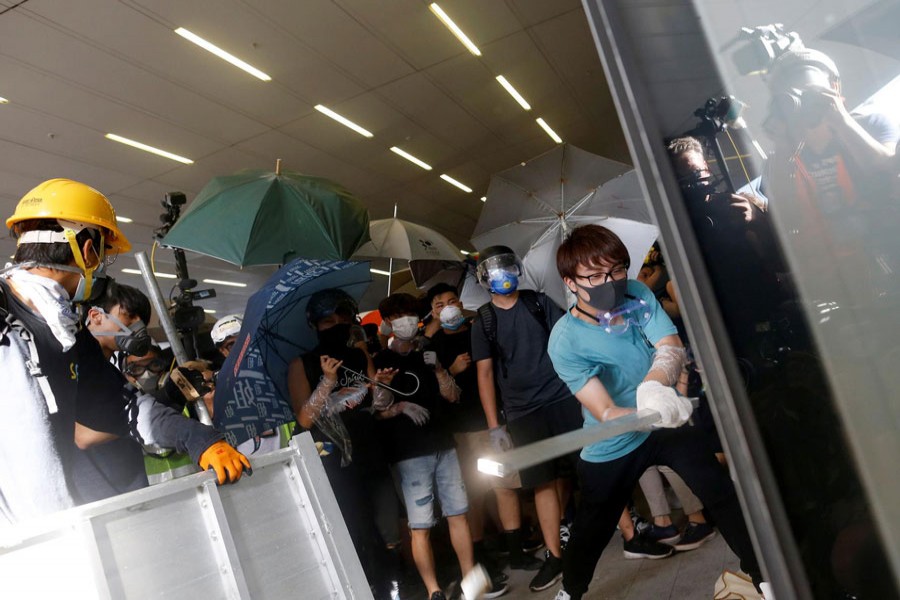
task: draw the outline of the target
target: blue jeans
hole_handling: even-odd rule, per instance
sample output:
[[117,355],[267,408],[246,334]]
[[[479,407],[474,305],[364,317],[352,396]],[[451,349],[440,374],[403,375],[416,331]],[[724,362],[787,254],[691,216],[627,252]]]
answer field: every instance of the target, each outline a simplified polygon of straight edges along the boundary
[[435,487],[445,518],[468,513],[468,499],[455,448],[397,462],[395,466],[400,479],[400,485],[404,499],[410,529],[429,529],[437,523],[434,513]]

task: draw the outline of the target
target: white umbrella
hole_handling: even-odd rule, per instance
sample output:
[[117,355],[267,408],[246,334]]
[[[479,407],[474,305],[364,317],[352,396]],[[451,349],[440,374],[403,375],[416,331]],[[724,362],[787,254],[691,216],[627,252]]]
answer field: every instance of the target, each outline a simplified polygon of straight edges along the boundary
[[658,234],[658,229],[652,223],[640,184],[635,173],[628,166],[590,153],[570,145],[564,144],[527,162],[492,176],[486,203],[471,240],[478,250],[494,245],[506,245],[513,249],[522,260],[526,271],[522,287],[542,291],[562,307],[570,305],[567,290],[556,270],[556,251],[563,240],[574,227],[586,224],[599,224],[611,229],[623,240],[632,259],[628,277],[635,278],[646,254]]
[[[462,255],[459,248],[439,233],[427,227],[397,218],[395,205],[395,213],[393,218],[377,220],[369,223],[370,240],[357,250],[353,257],[376,258],[390,258],[392,271],[393,259],[414,260],[434,260],[459,261]],[[387,289],[390,289],[390,275]]]

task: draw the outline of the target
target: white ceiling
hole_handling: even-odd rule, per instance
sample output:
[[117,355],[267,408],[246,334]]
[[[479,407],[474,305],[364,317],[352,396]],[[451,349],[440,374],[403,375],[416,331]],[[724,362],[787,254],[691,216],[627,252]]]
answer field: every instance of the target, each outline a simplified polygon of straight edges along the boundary
[[[541,115],[566,141],[612,159],[628,162],[628,152],[579,0],[445,0],[439,4],[481,48],[482,57],[470,55],[420,0],[31,0],[0,0],[0,95],[11,102],[0,106],[0,209],[8,216],[24,193],[41,181],[55,176],[81,180],[106,193],[121,215],[135,220],[121,226],[137,250],[148,251],[166,191],[184,191],[190,201],[211,178],[245,168],[274,168],[275,158],[283,158],[285,168],[334,179],[362,198],[373,219],[389,217],[396,202],[400,217],[434,228],[467,249],[491,174],[549,150],[554,144],[533,120]],[[266,278],[267,269],[239,270],[221,261],[189,254],[191,276],[248,282],[246,290],[216,286],[220,297],[202,303],[219,314],[242,310],[247,294]],[[261,82],[175,35],[177,26],[193,31],[271,75],[273,81]],[[186,166],[105,140],[108,131],[192,158],[195,164]],[[320,102],[373,131],[374,138],[366,139],[312,110]],[[533,110],[525,113],[493,78],[503,73],[531,103]],[[428,173],[388,151],[395,144],[435,166]],[[112,276],[139,286],[139,278],[118,271],[136,265],[133,256],[123,256],[113,265]],[[172,252],[156,251],[156,270],[174,272]],[[474,189],[467,195],[438,178],[444,172]],[[3,257],[15,251],[11,239],[0,240]]]

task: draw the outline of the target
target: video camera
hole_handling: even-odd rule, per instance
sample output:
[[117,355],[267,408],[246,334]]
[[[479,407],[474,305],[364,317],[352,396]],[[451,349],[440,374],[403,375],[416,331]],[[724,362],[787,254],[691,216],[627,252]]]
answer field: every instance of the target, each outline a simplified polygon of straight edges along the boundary
[[804,47],[799,35],[795,32],[785,32],[783,24],[776,23],[752,28],[746,27],[742,28],[735,43],[746,42],[743,47],[734,52],[732,59],[740,74],[746,75],[766,73],[778,58],[787,52],[800,49]]
[[[176,297],[170,298],[174,303],[172,314],[173,323],[178,330],[193,340],[198,329],[205,322],[205,314],[202,307],[193,305],[194,301],[213,298],[217,295],[214,289],[194,290],[199,282],[189,277],[184,250],[174,248],[176,272],[178,282],[176,286],[180,292]],[[160,215],[161,226],[154,230],[154,237],[158,240],[162,240],[179,218],[182,208],[186,203],[186,197],[184,193],[178,192],[168,192],[161,202],[166,211]],[[189,349],[189,354],[194,354]]]
[[838,71],[833,61],[822,52],[806,48],[797,32],[787,32],[782,24],[777,23],[751,28],[742,28],[736,42],[745,44],[733,53],[732,59],[739,72],[744,75],[757,74],[766,74],[772,95],[767,123],[776,118],[808,128],[820,123],[831,101],[825,93],[831,91],[833,81],[838,78]]
[[154,237],[158,240],[162,240],[180,216],[181,209],[186,203],[186,197],[184,193],[178,192],[168,192],[160,203],[167,211],[159,216],[162,226],[154,230]]

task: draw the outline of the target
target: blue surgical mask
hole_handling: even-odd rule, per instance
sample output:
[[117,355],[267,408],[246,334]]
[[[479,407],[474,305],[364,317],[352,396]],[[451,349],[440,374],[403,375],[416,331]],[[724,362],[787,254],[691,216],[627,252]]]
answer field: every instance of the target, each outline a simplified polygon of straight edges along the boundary
[[465,323],[465,319],[460,308],[455,305],[448,305],[443,308],[440,313],[440,322],[442,327],[451,331],[456,331]]

